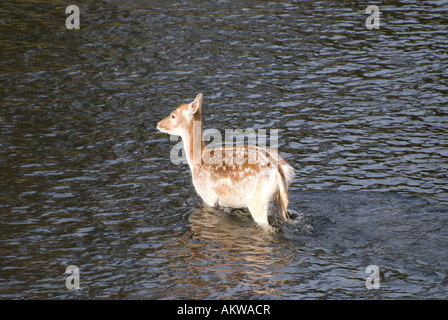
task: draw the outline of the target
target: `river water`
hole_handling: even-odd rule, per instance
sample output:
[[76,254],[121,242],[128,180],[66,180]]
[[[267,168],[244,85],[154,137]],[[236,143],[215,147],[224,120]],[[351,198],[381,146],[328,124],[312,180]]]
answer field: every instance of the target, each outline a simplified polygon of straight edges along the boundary
[[[80,30],[66,28],[65,1],[3,1],[0,14],[1,60],[0,221],[0,299],[257,299],[447,299],[448,292],[448,1],[311,1],[111,1],[79,2]],[[204,94],[203,116],[204,127],[224,133],[226,129],[278,130],[278,152],[296,169],[296,177],[290,188],[289,224],[270,219],[275,229],[269,233],[257,227],[247,211],[206,208],[194,191],[187,165],[170,162],[170,154],[177,140],[156,131],[156,124],[179,104],[191,101],[199,91]],[[366,6],[379,5],[380,29],[366,28]],[[79,267],[79,289],[67,289],[65,271],[70,264]],[[378,267],[380,289],[368,289],[370,264]]]

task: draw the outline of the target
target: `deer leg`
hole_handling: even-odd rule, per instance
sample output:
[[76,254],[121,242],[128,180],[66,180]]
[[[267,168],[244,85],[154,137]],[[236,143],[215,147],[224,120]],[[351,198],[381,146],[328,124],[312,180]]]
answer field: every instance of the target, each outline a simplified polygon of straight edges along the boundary
[[268,227],[269,226],[268,219],[268,206],[263,199],[260,199],[260,197],[254,197],[248,201],[248,208],[255,222],[264,227]]

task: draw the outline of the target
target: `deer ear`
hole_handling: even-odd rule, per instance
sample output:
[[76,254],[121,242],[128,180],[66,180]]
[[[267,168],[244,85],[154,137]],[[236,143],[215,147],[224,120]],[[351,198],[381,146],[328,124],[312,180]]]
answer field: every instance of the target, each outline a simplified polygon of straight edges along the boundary
[[188,112],[192,115],[201,110],[202,102],[203,95],[200,93],[196,96],[195,100],[188,105]]
[[202,105],[203,96],[202,93],[200,93],[196,96],[195,101],[199,101],[200,105]]

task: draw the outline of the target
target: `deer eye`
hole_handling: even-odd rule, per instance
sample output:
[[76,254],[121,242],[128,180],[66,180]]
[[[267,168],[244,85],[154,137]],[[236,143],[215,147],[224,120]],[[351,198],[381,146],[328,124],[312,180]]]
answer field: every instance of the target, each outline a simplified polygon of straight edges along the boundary
[[175,119],[175,115],[173,114],[171,114],[171,118],[174,119]]

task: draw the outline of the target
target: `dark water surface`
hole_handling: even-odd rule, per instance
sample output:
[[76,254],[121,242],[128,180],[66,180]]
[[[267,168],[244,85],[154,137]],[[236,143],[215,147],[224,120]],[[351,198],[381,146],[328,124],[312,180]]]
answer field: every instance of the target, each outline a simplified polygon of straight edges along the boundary
[[[1,101],[0,180],[0,299],[77,298],[116,299],[205,299],[424,298],[447,299],[448,286],[448,1],[390,1],[385,4],[363,1],[111,1],[79,2],[81,30],[68,30],[65,26],[65,1],[2,1],[0,16],[0,97]],[[155,130],[156,123],[180,103],[191,101],[199,91],[204,94],[203,118],[207,129],[279,129],[279,152],[296,168],[297,175],[290,189],[290,223],[273,222],[276,230],[268,233],[258,228],[246,211],[204,208],[193,188],[187,166],[172,164],[169,153],[176,142]],[[365,27],[366,7],[374,3],[380,7],[380,30],[370,30]],[[80,267],[80,290],[67,290],[65,270],[70,264]],[[380,289],[366,289],[366,266],[375,265],[380,269]]]

